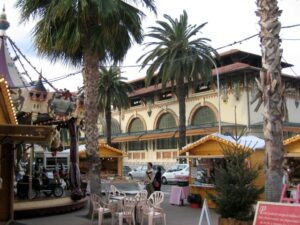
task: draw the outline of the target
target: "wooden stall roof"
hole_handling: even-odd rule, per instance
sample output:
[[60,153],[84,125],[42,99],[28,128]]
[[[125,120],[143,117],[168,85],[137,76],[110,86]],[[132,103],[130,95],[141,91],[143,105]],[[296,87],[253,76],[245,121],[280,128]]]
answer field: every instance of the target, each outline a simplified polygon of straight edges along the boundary
[[[193,157],[193,155],[208,156],[210,155],[215,156],[219,156],[223,155],[222,152],[222,146],[227,146],[232,147],[235,143],[228,138],[228,136],[223,135],[215,133],[215,134],[208,135],[200,139],[199,140],[185,146],[179,153],[181,156],[188,152],[189,152],[190,157]],[[239,142],[237,144],[238,147],[247,149],[248,150],[258,149],[262,149],[262,142],[261,144],[260,142],[258,147],[254,147],[254,143]]]
[[300,157],[300,135],[296,135],[283,141],[284,148],[285,152],[285,155],[288,157]]
[[[109,157],[107,158],[114,157],[123,157],[127,155],[123,152],[123,151],[116,148],[112,147],[107,144],[103,143],[102,143],[100,144],[99,145],[99,149],[98,153],[99,157],[104,158]],[[85,150],[79,152],[79,157],[82,158],[86,158],[87,154]]]
[[0,117],[1,115],[2,113],[2,119],[0,118],[0,122],[1,120],[3,124],[5,120],[5,124],[12,124],[14,125],[18,123],[16,117],[16,115],[9,89],[8,90],[8,85],[4,78],[0,78],[0,107],[1,105],[0,112]]
[[24,125],[2,125],[4,124],[0,125],[0,139],[4,141],[19,141],[29,143],[41,143],[39,144],[46,143],[50,143],[54,129],[54,128],[50,126],[46,126]]

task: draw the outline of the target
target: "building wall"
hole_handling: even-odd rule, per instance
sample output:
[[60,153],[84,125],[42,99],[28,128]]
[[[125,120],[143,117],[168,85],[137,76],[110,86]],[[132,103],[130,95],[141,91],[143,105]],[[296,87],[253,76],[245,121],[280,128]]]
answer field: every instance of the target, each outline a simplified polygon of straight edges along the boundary
[[[263,103],[257,112],[255,112],[255,108],[257,105],[257,101],[252,104],[250,104],[256,93],[256,91],[248,84],[248,88],[240,87],[238,94],[233,88],[226,90],[226,94],[224,90],[220,90],[220,111],[222,124],[235,124],[235,119],[237,124],[248,126],[252,124],[262,124],[263,120]],[[121,113],[115,112],[113,113],[113,117],[120,122],[122,133],[127,133],[129,128],[130,122],[137,117],[142,120],[147,131],[151,131],[156,129],[156,124],[160,116],[165,112],[170,112],[173,114],[177,124],[179,121],[178,103],[175,94],[172,99],[160,101],[156,101],[152,104],[144,104],[133,107]],[[124,159],[124,163],[134,166],[140,164],[146,163],[148,161],[163,163],[168,166],[176,162],[177,149],[172,149],[158,150],[153,147],[153,140],[149,140],[147,150],[143,151],[128,151],[129,155],[131,153],[133,157]],[[210,107],[215,113],[217,120],[219,115],[218,104],[218,95],[216,89],[198,93],[194,93],[190,88],[188,92],[188,96],[186,100],[186,125],[189,126],[191,122],[194,113],[199,107],[206,106]],[[288,108],[289,122],[299,123],[300,121],[299,115],[300,109],[295,102],[297,101],[295,96],[289,95],[287,98],[287,106]],[[259,131],[253,130],[254,135],[261,136],[263,132]],[[121,149],[126,150],[126,143],[121,143]],[[148,113],[151,111],[150,116]]]

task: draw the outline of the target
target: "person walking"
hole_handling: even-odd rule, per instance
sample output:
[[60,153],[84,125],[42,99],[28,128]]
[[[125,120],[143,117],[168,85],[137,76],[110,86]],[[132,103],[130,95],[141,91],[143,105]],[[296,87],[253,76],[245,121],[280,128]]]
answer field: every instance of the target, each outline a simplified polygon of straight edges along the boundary
[[156,191],[161,191],[162,177],[161,168],[159,165],[157,168],[157,172],[156,172],[153,184],[155,192]]
[[144,178],[144,182],[146,189],[148,193],[147,197],[149,197],[154,191],[153,183],[152,185],[155,176],[154,171],[152,167],[153,166],[151,162],[148,162],[147,167],[146,173]]

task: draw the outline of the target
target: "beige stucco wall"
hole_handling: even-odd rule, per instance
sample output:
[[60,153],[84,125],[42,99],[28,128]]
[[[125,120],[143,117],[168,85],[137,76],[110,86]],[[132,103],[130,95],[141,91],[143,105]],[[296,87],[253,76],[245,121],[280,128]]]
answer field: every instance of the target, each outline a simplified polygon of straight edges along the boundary
[[[241,89],[238,100],[236,97],[234,91],[227,91],[227,101],[224,100],[224,96],[220,94],[220,103],[221,121],[225,123],[235,124],[235,114],[237,124],[241,124],[246,126],[250,123],[251,124],[262,123],[263,119],[263,103],[257,112],[253,111],[257,105],[257,101],[252,104],[249,103],[253,98],[251,91],[247,93],[246,89]],[[133,118],[139,117],[143,122],[145,124],[146,130],[154,130],[159,117],[165,112],[169,112],[173,114],[177,124],[179,115],[178,108],[178,103],[176,97],[172,96],[174,98],[162,101],[157,101],[151,105],[142,105],[130,108],[130,109],[122,112],[121,116],[116,112],[112,113],[114,118],[120,122],[121,130],[124,133],[128,132],[128,127]],[[188,98],[186,100],[186,126],[190,125],[191,118],[196,109],[202,106],[209,106],[215,113],[218,119],[218,96],[216,90],[211,90],[206,92],[196,93],[189,92]],[[145,159],[140,159],[130,160],[126,157],[123,163],[136,165],[145,163],[149,161],[160,163],[164,163],[168,165],[176,162],[176,158],[170,159],[156,159],[156,152],[173,151],[175,149],[165,150],[153,150],[152,141],[148,141],[148,151],[143,151],[145,154]],[[289,118],[288,122],[300,122],[300,106],[297,108],[295,104],[295,97],[288,96],[287,103]],[[261,131],[253,130],[253,135],[261,136],[262,135]],[[121,149],[125,150],[125,143],[122,143]],[[151,116],[149,116],[147,112],[151,108]]]

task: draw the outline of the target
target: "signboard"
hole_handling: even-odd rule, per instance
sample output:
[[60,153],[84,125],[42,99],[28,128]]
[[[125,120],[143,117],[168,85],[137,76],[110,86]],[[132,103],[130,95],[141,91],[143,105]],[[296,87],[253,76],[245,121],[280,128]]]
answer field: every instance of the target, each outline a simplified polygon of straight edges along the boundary
[[206,222],[205,224],[209,225],[213,224],[211,222],[211,218],[209,212],[208,206],[207,204],[207,200],[205,199],[203,204],[201,212],[199,221],[198,225],[202,225],[204,221],[204,217],[206,217]]
[[255,217],[253,225],[300,225],[300,204],[277,203],[269,202],[258,202],[256,210]]

